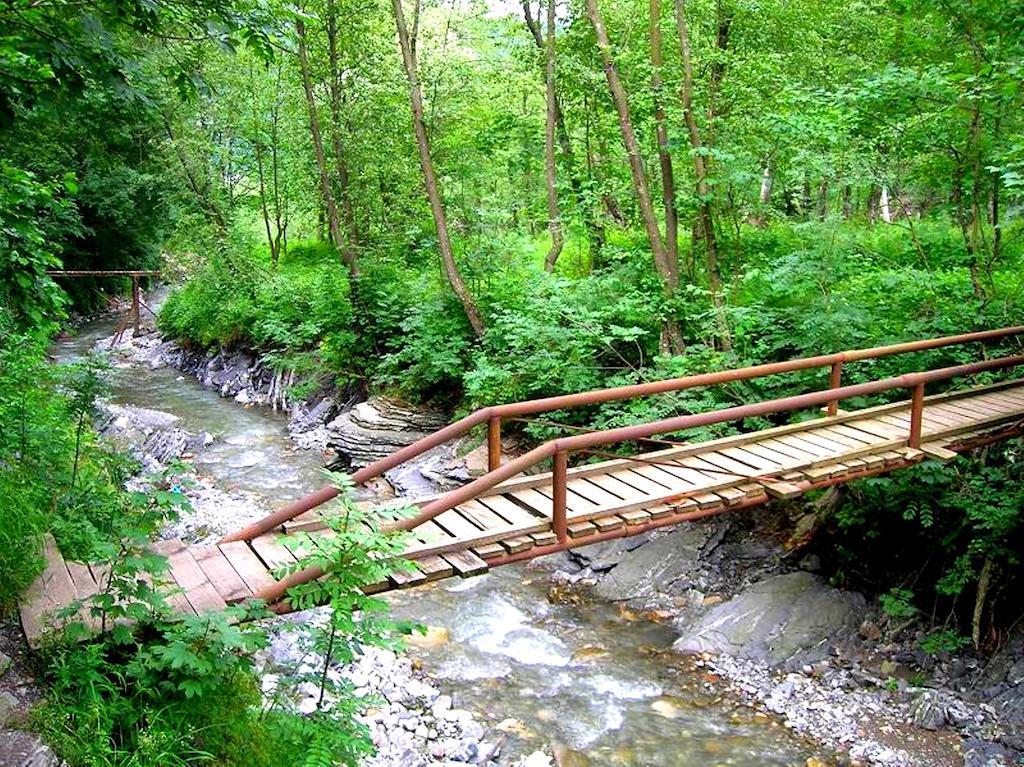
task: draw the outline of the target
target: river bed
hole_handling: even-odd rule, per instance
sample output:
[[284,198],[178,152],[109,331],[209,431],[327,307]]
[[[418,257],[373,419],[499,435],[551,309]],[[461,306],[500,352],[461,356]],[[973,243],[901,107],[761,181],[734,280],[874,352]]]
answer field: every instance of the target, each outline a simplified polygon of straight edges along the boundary
[[[449,640],[428,648],[410,648],[428,675],[463,708],[474,712],[485,726],[506,737],[501,764],[538,749],[556,748],[564,765],[679,767],[762,767],[804,765],[814,749],[773,720],[716,695],[700,669],[689,668],[667,653],[675,636],[670,627],[646,620],[606,603],[556,604],[548,600],[547,572],[515,564],[468,580],[449,580],[388,596],[397,616],[448,629]],[[296,449],[288,436],[286,416],[264,407],[244,407],[172,369],[133,365],[114,368],[111,399],[113,403],[156,409],[179,416],[183,429],[213,433],[216,441],[194,459],[197,472],[212,477],[220,487],[258,493],[272,506],[294,499],[323,484],[320,454]],[[61,360],[78,357],[117,329],[118,319],[104,319],[84,324],[73,337],[59,341],[53,352]]]

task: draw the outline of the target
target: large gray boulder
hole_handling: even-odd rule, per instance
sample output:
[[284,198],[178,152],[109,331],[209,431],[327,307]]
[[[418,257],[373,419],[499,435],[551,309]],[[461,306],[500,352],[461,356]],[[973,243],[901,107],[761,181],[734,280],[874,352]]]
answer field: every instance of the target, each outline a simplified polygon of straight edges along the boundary
[[689,654],[704,653],[725,654],[791,668],[826,658],[837,635],[853,635],[867,605],[861,595],[831,588],[810,572],[795,572],[770,577],[753,585],[727,602],[712,607],[692,625],[680,625],[682,636],[674,644],[675,650]]
[[375,397],[356,405],[351,409],[327,424],[329,446],[353,467],[362,467],[418,440],[446,425],[447,420],[442,414],[409,409],[383,397]]
[[596,593],[605,600],[618,601],[651,597],[659,592],[674,593],[683,591],[689,587],[687,576],[694,571],[705,550],[715,544],[720,537],[719,527],[711,523],[684,524],[670,534],[655,539],[631,551],[622,552],[617,565],[595,588]]

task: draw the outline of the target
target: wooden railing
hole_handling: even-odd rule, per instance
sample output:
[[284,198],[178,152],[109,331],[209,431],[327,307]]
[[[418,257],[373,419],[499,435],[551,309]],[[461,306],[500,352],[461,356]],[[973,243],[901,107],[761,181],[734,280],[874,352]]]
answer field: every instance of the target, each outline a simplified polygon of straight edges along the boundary
[[[658,381],[487,407],[477,411],[400,450],[353,473],[352,480],[360,485],[434,448],[462,436],[477,426],[487,424],[488,474],[425,505],[420,513],[402,526],[412,527],[549,458],[554,459],[554,476],[565,476],[568,453],[590,446],[606,445],[722,422],[821,405],[825,406],[829,415],[835,415],[840,400],[902,388],[911,390],[914,403],[912,414],[916,411],[918,440],[925,383],[946,379],[926,377],[954,370],[947,378],[1020,364],[997,360],[898,377],[854,386],[842,387],[842,368],[847,363],[964,344],[999,340],[1024,335],[1024,325],[849,351]],[[824,368],[830,369],[830,388],[819,392],[599,432],[591,432],[548,442],[505,465],[501,464],[501,421],[559,410],[765,377],[778,374]],[[221,542],[248,540],[272,530],[295,517],[335,498],[339,492],[335,487],[325,487],[224,538]]]

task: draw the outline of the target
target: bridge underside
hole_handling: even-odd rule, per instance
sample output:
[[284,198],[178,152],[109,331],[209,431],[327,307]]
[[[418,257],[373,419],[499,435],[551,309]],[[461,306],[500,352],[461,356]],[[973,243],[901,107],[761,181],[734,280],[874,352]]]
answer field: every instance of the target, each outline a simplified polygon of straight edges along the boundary
[[[402,588],[455,575],[474,575],[491,567],[702,517],[761,504],[775,498],[794,498],[812,490],[910,466],[925,459],[952,460],[958,452],[1024,432],[1024,379],[926,398],[920,449],[908,448],[911,403],[902,402],[570,469],[567,494],[568,540],[560,544],[552,528],[552,481],[550,473],[517,477],[414,528],[406,555],[417,565],[413,573],[398,573],[372,588],[376,592]],[[249,540],[200,547],[175,540],[154,543],[154,550],[169,557],[171,577],[180,590],[170,598],[182,613],[201,613],[241,601],[275,582],[274,571],[297,561],[289,534],[305,530],[312,541],[329,534],[315,516],[308,515],[286,523],[283,529]],[[46,545],[46,569],[24,598],[20,616],[29,642],[35,644],[51,624],[53,613],[77,599],[85,599],[101,589],[106,576],[100,567],[65,561],[51,540]]]

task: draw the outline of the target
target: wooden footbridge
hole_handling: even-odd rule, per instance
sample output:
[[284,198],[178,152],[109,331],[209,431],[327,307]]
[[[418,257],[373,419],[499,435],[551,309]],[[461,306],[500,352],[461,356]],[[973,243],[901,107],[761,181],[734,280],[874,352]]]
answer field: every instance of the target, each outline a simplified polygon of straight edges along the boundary
[[[411,542],[405,554],[416,566],[372,587],[376,591],[405,587],[455,575],[470,576],[496,566],[733,510],[908,467],[928,458],[948,462],[965,450],[1024,434],[1024,378],[979,384],[977,379],[1024,365],[1024,356],[990,356],[980,361],[843,386],[843,366],[895,355],[991,341],[1020,350],[1024,327],[1012,327],[674,379],[485,408],[353,474],[359,485],[477,427],[487,427],[489,472],[456,490],[417,501],[418,513],[398,526],[409,531]],[[287,589],[324,575],[318,567],[308,567],[278,580],[274,573],[298,561],[290,532],[307,531],[314,544],[324,527],[316,515],[340,491],[329,486],[210,546],[196,546],[177,540],[157,542],[153,548],[169,558],[170,576],[179,590],[171,597],[180,611],[200,613],[252,598],[262,599],[279,611],[287,611]],[[552,440],[507,463],[501,463],[501,422],[546,412],[814,369],[829,370],[829,387],[821,391]],[[55,610],[102,588],[105,576],[99,567],[65,561],[51,541],[46,547],[47,569],[26,595],[21,613],[27,637],[36,642]],[[689,429],[753,418],[787,419],[798,410],[818,417],[695,444],[673,442],[663,449],[569,467],[573,457],[598,454],[610,446],[648,444],[660,435],[681,435]],[[900,401],[852,411],[839,410],[844,400],[905,392]]]

